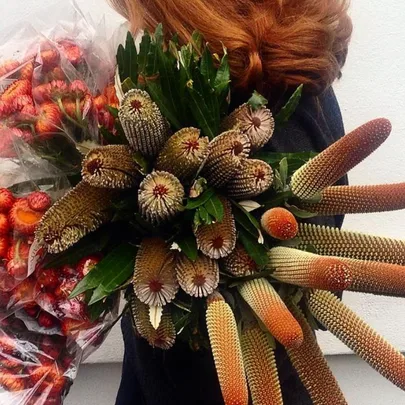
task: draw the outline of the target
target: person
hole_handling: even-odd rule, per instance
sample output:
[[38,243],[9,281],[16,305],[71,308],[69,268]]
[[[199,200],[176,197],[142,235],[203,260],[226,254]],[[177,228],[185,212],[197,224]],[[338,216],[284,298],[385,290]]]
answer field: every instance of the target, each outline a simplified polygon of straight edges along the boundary
[[[221,54],[223,45],[228,49],[232,80],[235,93],[233,103],[240,106],[255,88],[269,99],[272,110],[276,113],[300,83],[304,85],[304,95],[296,112],[285,128],[278,128],[268,146],[270,150],[282,152],[311,151],[321,151],[345,134],[338,102],[331,86],[341,75],[341,70],[345,62],[352,30],[352,25],[346,0],[111,0],[115,9],[128,19],[134,32],[145,28],[152,30],[161,22],[167,35],[178,34],[180,41],[187,42],[194,30],[200,31],[208,42],[212,51]],[[166,352],[151,348],[148,343],[135,335],[130,319],[127,315],[122,322],[125,350],[122,379],[116,405],[219,405],[223,403],[212,355],[208,350],[193,352],[187,345],[180,342],[172,349]],[[277,362],[285,405],[310,405],[311,401],[282,348],[277,348]],[[342,226],[342,217],[316,219],[318,223],[333,226]]]

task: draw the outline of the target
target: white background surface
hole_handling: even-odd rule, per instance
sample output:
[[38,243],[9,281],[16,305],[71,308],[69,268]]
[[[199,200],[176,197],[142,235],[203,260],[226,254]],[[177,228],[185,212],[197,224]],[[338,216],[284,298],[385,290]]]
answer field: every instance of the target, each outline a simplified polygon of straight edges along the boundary
[[[355,30],[348,61],[343,78],[335,87],[342,108],[346,129],[350,130],[372,118],[384,116],[392,120],[394,129],[391,137],[382,148],[369,159],[351,173],[350,179],[353,184],[367,184],[405,181],[405,26],[404,22],[405,4],[402,0],[353,0],[351,11],[355,26]],[[337,370],[339,378],[351,404],[360,405],[367,404],[384,405],[405,403],[405,394],[385,382],[367,367],[349,357],[333,358],[333,368]],[[383,298],[347,293],[344,301],[361,315],[365,320],[401,350],[405,352],[405,300],[390,298]],[[405,238],[405,211],[395,213],[364,216],[349,216],[345,223],[345,228],[400,238]],[[36,10],[56,3],[56,0],[0,0],[0,27],[6,26]],[[100,404],[111,404],[115,388],[114,384],[105,385],[97,378],[95,373],[108,374],[109,369],[93,368],[89,366],[84,371],[75,392],[85,395],[84,386],[88,389],[93,383],[107,391],[112,390]],[[119,361],[122,357],[122,345],[120,333],[116,329],[101,350],[91,357],[90,362],[108,362]],[[108,7],[103,0],[78,0],[84,12],[91,12],[95,20],[106,11],[109,24],[115,25],[120,20]],[[325,352],[329,354],[340,354],[349,353],[348,349],[328,334],[321,334],[320,341]],[[81,400],[73,396],[69,405],[92,404],[91,399]],[[117,376],[119,369],[113,368]]]

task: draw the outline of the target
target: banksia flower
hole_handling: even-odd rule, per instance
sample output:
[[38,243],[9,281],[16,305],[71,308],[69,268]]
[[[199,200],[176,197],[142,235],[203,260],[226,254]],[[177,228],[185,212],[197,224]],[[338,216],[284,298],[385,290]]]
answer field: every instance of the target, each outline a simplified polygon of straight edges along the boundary
[[176,265],[177,279],[182,289],[189,295],[199,298],[206,297],[211,294],[218,287],[219,279],[219,266],[217,261],[212,259],[200,253],[198,257],[195,261],[190,260],[184,255],[179,259]]
[[314,405],[348,405],[335,378],[332,373],[324,356],[317,342],[314,332],[299,308],[289,299],[287,302],[287,306],[299,323],[304,333],[304,340],[302,344],[299,348],[291,348],[287,349],[288,355],[303,384],[308,392]]
[[183,199],[185,196],[185,191],[179,180],[174,176],[168,172],[156,171],[147,176],[141,184],[139,190],[138,199],[140,212],[150,223],[158,224],[163,221],[170,219],[183,210]]
[[174,253],[169,248],[164,240],[157,238],[145,238],[142,242],[137,254],[133,282],[134,292],[141,302],[151,306],[163,306],[172,301],[177,293],[179,286],[176,278],[175,261]]
[[277,207],[269,210],[264,213],[261,219],[261,224],[266,233],[272,237],[279,240],[287,240],[295,238],[298,232],[298,223],[296,219],[292,213],[286,209],[281,207]]
[[265,332],[261,330],[258,324],[254,324],[247,327],[242,331],[241,342],[244,363],[252,398],[253,404],[268,405],[283,405],[283,402],[274,351],[269,342],[269,337]]
[[271,186],[274,180],[272,167],[264,162],[259,160],[249,159],[242,159],[240,168],[233,178],[227,183],[228,196],[239,199],[250,198],[257,196],[268,190]]
[[300,248],[304,248],[309,245],[312,245],[320,255],[345,257],[362,260],[366,260],[405,265],[405,241],[376,236],[369,235],[356,232],[344,231],[337,228],[332,228],[324,226],[319,226],[311,224],[299,224],[299,231],[298,236],[301,241]]
[[152,347],[156,347],[165,350],[169,350],[174,345],[176,337],[176,331],[170,313],[167,308],[164,309],[161,321],[157,330],[154,328],[150,320],[149,310],[149,306],[143,303],[133,294],[131,294],[129,299],[132,318],[137,331]]
[[277,247],[270,250],[268,254],[269,258],[268,268],[275,269],[272,277],[282,282],[308,288],[314,288],[335,291],[341,291],[349,288],[353,280],[350,266],[342,260],[337,258],[320,256],[295,249],[282,247]]
[[35,127],[37,133],[42,135],[42,137],[47,136],[52,133],[60,131],[61,121],[62,117],[62,113],[57,105],[51,102],[47,102],[38,107],[38,118],[36,122]]
[[213,259],[217,259],[227,257],[234,249],[236,245],[236,229],[235,220],[232,213],[231,203],[228,200],[221,198],[225,211],[223,220],[210,225],[205,225],[199,226],[195,232],[198,248],[207,256]]
[[275,125],[274,119],[270,110],[266,108],[261,108],[255,111],[251,107],[249,104],[244,104],[228,116],[222,124],[222,127],[227,130],[234,129],[239,129],[241,132],[246,134],[250,140],[253,152],[260,149],[267,143],[268,143],[274,133]]
[[163,149],[160,153],[156,165],[156,169],[166,171],[171,173],[183,181],[194,177],[205,161],[209,152],[209,139],[206,137],[200,137],[200,130],[193,128],[184,128],[170,137]]
[[247,302],[254,312],[263,323],[272,335],[285,347],[299,347],[303,340],[303,336],[302,331],[299,325],[287,308],[284,303],[271,284],[265,279],[256,279],[242,284],[238,289],[243,299]]
[[131,147],[136,151],[140,152],[146,156],[156,156],[165,144],[169,136],[168,125],[165,119],[162,115],[157,105],[153,102],[148,93],[139,89],[127,92],[122,102],[119,112],[119,118],[124,129],[125,134]]
[[389,136],[392,128],[390,122],[386,119],[376,119],[360,127],[342,138],[299,169],[293,174],[291,182],[291,187],[294,194],[301,199],[309,199],[321,191],[337,182],[344,175],[378,148]]
[[304,208],[319,215],[335,215],[346,214],[369,213],[400,210],[405,208],[405,181],[404,183],[371,186],[335,186],[326,188],[322,193],[322,199],[320,202],[311,204],[303,204]]
[[231,130],[216,137],[210,144],[210,152],[206,163],[204,167],[204,176],[212,186],[221,187],[228,183],[241,169],[242,160],[248,157],[250,150],[250,142],[247,136],[235,130]]
[[95,187],[110,188],[117,188],[122,189],[134,187],[139,183],[140,175],[137,165],[134,160],[130,148],[123,145],[110,145],[107,146],[95,148],[88,153],[82,164],[82,176],[84,181]]
[[257,266],[253,259],[249,256],[245,249],[242,245],[238,243],[235,248],[230,255],[223,259],[224,269],[229,273],[236,277],[240,277],[251,274],[257,271]]
[[206,315],[206,319],[210,343],[212,350],[219,381],[225,405],[248,405],[248,392],[245,374],[241,349],[236,321],[233,313],[230,307],[219,293],[215,293],[208,298],[208,305]]
[[403,390],[405,389],[405,357],[367,324],[332,293],[325,291],[316,291],[310,295],[308,302],[309,308],[317,320],[378,372],[397,386]]
[[110,209],[115,192],[111,190],[93,187],[84,182],[80,182],[76,187],[69,192],[49,209],[43,217],[36,233],[36,238],[46,244],[48,252],[56,254],[67,249],[76,243],[87,234],[96,230],[103,224],[110,220],[111,216]]

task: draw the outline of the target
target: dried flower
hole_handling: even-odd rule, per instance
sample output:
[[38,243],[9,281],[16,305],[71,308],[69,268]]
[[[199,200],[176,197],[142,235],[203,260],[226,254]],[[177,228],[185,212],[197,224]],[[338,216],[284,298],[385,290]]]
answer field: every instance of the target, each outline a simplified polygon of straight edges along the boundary
[[38,107],[38,118],[35,125],[36,132],[41,135],[43,139],[45,138],[52,137],[54,133],[60,131],[61,120],[62,118],[62,114],[58,106],[51,102],[46,102]]
[[81,80],[75,80],[70,84],[70,88],[69,89],[71,94],[76,98],[82,99],[86,95],[90,93],[88,88],[86,84]]
[[54,80],[49,83],[50,87],[50,94],[51,98],[56,99],[60,99],[67,95],[69,91],[69,87],[65,81],[61,80]]
[[332,293],[325,291],[314,291],[310,296],[308,303],[309,308],[317,320],[378,372],[400,388],[405,390],[405,357],[367,324],[342,302]]
[[34,103],[32,97],[27,95],[23,95],[21,96],[17,96],[13,101],[13,110],[16,111],[21,111],[27,106],[33,106]]
[[103,94],[107,99],[107,104],[113,107],[117,108],[120,105],[119,100],[116,93],[116,89],[114,84],[109,84],[111,85],[106,86],[103,93],[105,94]]
[[10,212],[9,217],[12,227],[15,231],[24,235],[33,235],[42,217],[42,213],[35,211],[30,208],[26,199],[19,199],[13,206]]
[[94,231],[111,218],[110,208],[115,194],[112,190],[93,187],[82,181],[49,209],[44,216],[36,232],[36,239],[41,242],[45,243],[49,253],[59,253],[67,249],[89,233]]
[[169,248],[163,239],[155,238],[145,238],[142,242],[137,254],[133,282],[134,292],[140,301],[151,306],[163,306],[172,301],[177,293],[179,287],[176,277],[174,253]]
[[248,392],[241,348],[238,334],[238,330],[234,315],[230,307],[224,300],[220,294],[214,293],[208,300],[208,306],[206,314],[206,319],[209,337],[214,359],[220,385],[225,405],[248,405]]
[[133,187],[140,183],[140,174],[138,167],[133,158],[130,147],[122,145],[110,145],[107,146],[95,148],[88,153],[82,164],[82,176],[83,180],[91,185],[96,187],[125,189]]
[[84,55],[82,49],[74,43],[66,40],[61,40],[63,41],[58,41],[58,45],[60,45],[63,53],[68,60],[73,66],[77,66],[83,59]]
[[15,199],[12,193],[6,188],[0,188],[0,213],[8,213],[11,209],[12,208],[15,201]]
[[66,76],[62,68],[58,66],[57,66],[51,70],[48,74],[49,81],[50,80],[67,80]]
[[14,60],[5,60],[0,66],[0,79],[3,75],[4,76],[16,69],[20,66],[20,63],[18,61]]
[[199,298],[206,297],[211,294],[218,287],[219,279],[219,266],[217,261],[211,259],[206,256],[199,254],[198,258],[194,261],[190,260],[184,254],[179,258],[176,265],[177,279],[182,289],[189,295]]
[[213,259],[225,258],[233,251],[236,245],[236,229],[234,217],[232,213],[231,203],[227,200],[221,197],[221,201],[223,204],[225,213],[222,222],[217,222],[213,224],[199,226],[195,232],[198,248],[207,256]]
[[227,183],[228,196],[239,199],[251,198],[259,195],[268,190],[271,186],[274,180],[273,171],[270,165],[260,160],[248,159],[242,159],[240,168],[233,178]]
[[16,81],[6,88],[6,89],[0,97],[0,100],[6,102],[13,102],[15,98],[19,96],[26,95],[30,96],[32,93],[32,89],[31,84],[29,80],[16,80]]
[[168,123],[162,115],[157,105],[152,100],[147,92],[140,90],[131,90],[126,93],[119,110],[119,117],[125,133],[131,147],[136,151],[138,151],[147,156],[156,156],[165,144],[169,136]]
[[147,176],[140,186],[138,199],[140,212],[146,219],[152,223],[159,223],[171,218],[183,210],[183,206],[182,204],[185,193],[184,189],[180,182],[176,177],[169,173],[161,171],[155,171]]
[[287,348],[300,346],[303,340],[303,334],[301,328],[271,284],[265,279],[257,279],[243,283],[237,288],[243,298],[249,305],[257,316],[263,323],[269,331],[281,344]]
[[216,137],[210,144],[210,152],[206,163],[204,167],[204,176],[210,184],[216,187],[221,187],[227,184],[241,168],[242,160],[248,157],[250,150],[250,142],[247,136],[235,130],[231,130]]
[[257,266],[253,259],[249,256],[245,249],[242,245],[238,243],[235,248],[230,255],[223,259],[224,269],[229,273],[236,277],[240,277],[251,274],[257,271]]
[[160,153],[155,167],[159,170],[163,170],[171,173],[182,180],[186,180],[195,176],[208,156],[209,150],[209,139],[206,137],[200,137],[200,130],[193,128],[184,128],[170,137],[163,149]]
[[32,123],[36,121],[37,110],[36,109],[34,105],[32,105],[28,104],[23,107],[19,115],[18,116],[18,120],[21,122],[27,122]]
[[52,199],[47,193],[39,191],[37,191],[32,193],[27,197],[27,201],[29,206],[32,210],[40,212],[44,212],[48,210],[50,208],[52,204]]
[[1,386],[8,391],[12,392],[16,392],[23,391],[25,387],[24,376],[25,375],[17,375],[12,373],[2,372],[0,375],[0,386]]
[[42,103],[51,99],[51,87],[50,83],[45,83],[47,84],[42,84],[37,86],[33,88],[32,93],[33,99],[38,103]]
[[298,223],[296,219],[292,213],[286,209],[281,207],[277,207],[269,210],[262,216],[261,221],[262,228],[266,231],[265,232],[274,238],[280,240],[287,240],[295,238],[298,232]]
[[344,137],[329,147],[294,173],[291,182],[291,187],[294,194],[301,199],[308,199],[314,196],[321,191],[335,183],[349,171],[373,152],[387,139],[391,132],[391,123],[386,119],[378,119],[369,122]]
[[30,80],[31,81],[33,76],[34,68],[34,63],[33,61],[29,61],[22,66],[19,72],[20,72],[20,79]]
[[347,263],[337,258],[320,256],[295,249],[283,247],[277,247],[270,250],[268,254],[269,258],[268,269],[275,269],[272,277],[282,282],[297,285],[302,287],[322,289],[334,291],[341,291],[349,288],[353,280],[351,268]]
[[45,50],[41,51],[39,56],[38,61],[42,66],[43,70],[48,72],[55,68],[58,65],[60,58],[59,52],[54,49],[48,49],[50,50]]
[[12,113],[13,113],[13,105],[9,102],[0,101],[0,119],[3,119],[7,117]]

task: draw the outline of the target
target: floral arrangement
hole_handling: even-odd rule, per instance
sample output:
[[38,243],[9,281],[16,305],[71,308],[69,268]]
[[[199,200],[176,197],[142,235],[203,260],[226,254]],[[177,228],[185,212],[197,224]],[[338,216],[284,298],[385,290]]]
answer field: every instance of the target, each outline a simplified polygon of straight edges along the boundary
[[[334,186],[335,182],[379,147],[390,135],[391,125],[387,119],[376,119],[355,130],[318,155],[307,153],[283,154],[265,150],[276,126],[285,125],[299,103],[302,87],[298,88],[276,116],[266,107],[267,101],[258,92],[232,113],[228,108],[233,94],[226,49],[219,58],[196,32],[189,44],[179,45],[175,37],[167,41],[160,25],[154,34],[145,33],[138,50],[130,33],[117,52],[117,86],[121,101],[98,95],[104,101],[96,116],[101,118],[93,142],[98,143],[80,158],[80,174],[68,177],[73,187],[51,206],[46,194],[36,192],[9,204],[8,218],[19,236],[13,212],[20,210],[22,219],[35,219],[35,236],[26,259],[35,272],[17,288],[35,280],[36,302],[24,307],[24,317],[17,312],[8,320],[30,328],[25,316],[32,316],[42,328],[55,327],[68,341],[73,337],[77,347],[89,337],[94,344],[94,336],[105,336],[107,318],[113,314],[120,291],[126,291],[127,304],[122,312],[131,314],[135,331],[155,348],[169,350],[178,338],[188,342],[192,350],[212,349],[225,404],[248,404],[249,393],[254,404],[283,404],[274,351],[277,343],[283,345],[314,404],[343,404],[347,403],[317,344],[314,332],[321,324],[394,384],[404,389],[405,358],[333,294],[344,290],[400,296],[404,291],[405,242],[314,225],[305,220],[317,216],[397,210],[405,207],[404,184],[361,186]],[[64,377],[66,361],[72,357],[63,340],[61,352],[50,354],[53,364],[41,367],[31,384],[39,384],[41,396],[48,389],[49,398],[54,398],[55,374]],[[28,388],[22,376],[20,385],[9,382],[29,371],[26,365],[1,364],[8,370],[1,386],[14,393]],[[9,334],[0,347],[1,353],[13,355],[20,338]],[[71,119],[82,123],[81,108],[84,91],[74,92],[70,83],[70,94],[81,94]],[[68,110],[57,88],[56,104],[61,118]],[[49,337],[40,336],[37,350],[44,354]],[[75,140],[75,152],[83,153],[83,142]],[[0,196],[14,198],[6,189]],[[67,391],[66,379],[58,393]],[[65,148],[58,148],[59,153],[63,161]],[[19,271],[9,275],[18,279]],[[58,330],[55,319],[62,324]]]

